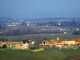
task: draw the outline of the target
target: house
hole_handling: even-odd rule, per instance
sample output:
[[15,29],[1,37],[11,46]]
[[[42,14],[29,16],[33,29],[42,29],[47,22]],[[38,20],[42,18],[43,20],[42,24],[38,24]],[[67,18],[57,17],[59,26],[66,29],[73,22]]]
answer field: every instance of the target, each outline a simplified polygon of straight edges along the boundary
[[80,38],[77,38],[75,41],[76,46],[77,45],[80,44]]
[[[35,43],[36,42],[26,39],[28,40],[23,40],[20,42],[16,42],[8,41],[4,41],[4,44],[8,45],[7,46],[7,48],[11,48],[20,49],[29,49],[29,45],[34,45]],[[1,42],[0,45],[1,47]]]
[[23,44],[20,42],[14,42],[8,41],[4,41],[4,42],[7,46],[7,48],[17,48],[17,49],[21,48],[21,46],[19,46]]
[[4,41],[4,42],[7,46],[7,48],[11,48],[12,47],[12,43],[9,41]]
[[61,41],[66,41],[64,40],[59,40],[54,43],[55,47],[63,46],[65,44]]
[[4,42],[7,46],[7,48],[11,48],[20,49],[27,49],[28,47],[27,48],[27,43],[23,44],[25,43],[19,42],[14,42],[8,41],[4,41]]
[[13,47],[13,48],[20,49],[22,49],[22,43],[20,42],[15,42],[13,45],[12,43]]
[[55,46],[54,45],[54,41],[48,41],[48,45],[51,47]]
[[39,45],[47,45],[48,44],[48,40],[43,40],[41,44]]
[[3,47],[3,43],[4,44],[1,40],[0,45],[0,47]]
[[24,49],[29,49],[29,45],[26,41],[26,43],[23,43],[21,48]]
[[22,48],[25,49],[29,49],[30,44],[31,45],[34,45],[35,43],[36,42],[26,39],[28,40],[21,40],[23,41]]
[[67,39],[66,41],[68,45],[75,45],[75,40],[73,39]]
[[75,45],[75,40],[73,39],[68,39],[66,40],[65,39],[56,41],[57,43],[56,42],[56,47],[60,46],[58,45],[64,46],[68,46]]
[[49,40],[44,40],[43,39],[42,44],[39,45],[45,45],[47,47],[53,47],[54,45],[54,41],[53,40],[47,41]]
[[59,37],[57,37],[57,40],[59,40]]
[[7,46],[7,48],[11,48],[20,49],[28,49],[29,48],[29,44],[27,42],[23,43],[22,41],[20,42],[14,42],[8,41],[4,41],[4,42]]
[[28,40],[29,42],[29,44],[34,45],[36,43],[34,41]]
[[11,48],[16,49],[29,49],[30,45],[31,45],[31,46],[35,44],[35,42],[27,39],[28,40],[23,40],[20,42],[16,42],[8,41],[0,42],[0,48],[1,46],[2,48],[5,43],[7,47],[5,48],[9,48],[13,49]]

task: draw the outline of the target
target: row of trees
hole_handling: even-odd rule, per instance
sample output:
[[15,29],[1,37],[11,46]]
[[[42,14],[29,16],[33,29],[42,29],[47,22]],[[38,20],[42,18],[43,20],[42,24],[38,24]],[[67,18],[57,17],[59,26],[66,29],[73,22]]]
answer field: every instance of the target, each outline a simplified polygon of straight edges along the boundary
[[0,36],[16,36],[21,35],[34,34],[42,34],[55,33],[62,33],[64,32],[54,31],[40,31],[29,29],[25,30],[18,29],[14,30],[9,30],[5,33],[0,33]]
[[2,27],[1,26],[0,24],[0,31]]
[[33,31],[29,29],[27,30],[23,30],[17,29],[15,30],[10,31],[12,30],[10,30],[6,33],[4,34],[7,36],[12,36],[23,35],[29,34]]
[[43,26],[47,25],[51,26],[55,26],[59,27],[57,26],[64,27],[80,27],[80,21],[78,21],[74,20],[70,22],[68,21],[60,22],[60,26],[58,21],[51,21],[47,23],[37,22],[37,26]]
[[0,30],[3,29],[5,30],[5,27],[0,25]]
[[72,34],[75,35],[80,35],[80,30],[75,30],[75,32],[74,30]]
[[0,41],[5,42],[3,41],[8,41],[8,39],[0,39]]

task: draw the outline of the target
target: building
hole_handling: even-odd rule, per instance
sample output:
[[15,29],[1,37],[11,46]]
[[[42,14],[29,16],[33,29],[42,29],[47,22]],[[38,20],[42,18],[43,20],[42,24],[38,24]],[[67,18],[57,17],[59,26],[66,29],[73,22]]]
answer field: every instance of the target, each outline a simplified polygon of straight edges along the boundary
[[0,45],[0,47],[3,47],[3,43],[4,44],[1,40]]
[[31,26],[37,26],[35,24],[31,24]]
[[28,40],[22,40],[22,44],[23,42],[22,47],[24,49],[29,49],[30,45],[34,45],[35,43],[36,42],[26,39]]
[[30,44],[31,45],[34,45],[36,43],[34,41],[28,40],[23,40],[20,42],[16,42],[8,41],[0,42],[0,47],[4,45],[5,43],[7,47],[7,48],[20,49],[29,49]]
[[75,41],[76,46],[77,45],[80,44],[80,38],[77,38]]
[[54,45],[54,40],[49,40],[51,41],[45,40],[44,41],[43,39],[42,44],[39,45],[45,45],[47,47],[53,47]]
[[30,24],[27,24],[27,26],[30,26]]
[[75,40],[73,39],[66,39],[68,40],[62,39],[64,40],[60,40],[56,41],[56,44],[55,44],[57,48],[59,45],[64,46],[68,46],[75,45]]

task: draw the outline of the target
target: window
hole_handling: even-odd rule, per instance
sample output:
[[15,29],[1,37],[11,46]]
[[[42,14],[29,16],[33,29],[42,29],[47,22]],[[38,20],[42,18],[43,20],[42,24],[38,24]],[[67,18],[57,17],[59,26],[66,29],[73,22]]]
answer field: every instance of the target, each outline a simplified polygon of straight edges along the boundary
[[21,44],[20,46],[22,46]]

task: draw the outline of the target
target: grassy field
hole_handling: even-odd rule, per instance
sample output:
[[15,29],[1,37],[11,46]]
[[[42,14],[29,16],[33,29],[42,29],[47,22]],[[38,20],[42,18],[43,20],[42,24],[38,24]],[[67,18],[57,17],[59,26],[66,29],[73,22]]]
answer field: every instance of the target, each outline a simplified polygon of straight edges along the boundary
[[80,35],[70,35],[66,36],[44,36],[47,38],[52,39],[56,39],[58,37],[61,39],[75,39],[80,38]]
[[0,39],[8,39],[10,41],[15,41],[24,40],[28,39],[33,40],[36,42],[36,41],[39,42],[43,40],[44,40],[45,37],[41,36],[28,35],[24,35],[22,36],[0,36]]
[[[33,52],[28,50],[0,50],[0,60],[61,60],[65,59],[69,60],[75,57],[76,57],[80,56],[80,49],[78,49],[72,50],[74,49],[66,50],[57,50],[45,49],[45,50],[37,52]],[[74,53],[73,54],[73,52],[74,52]]]
[[42,36],[35,34],[31,35],[27,35],[17,36],[0,36],[0,39],[4,39],[13,40],[17,40],[22,39],[20,40],[29,39],[37,40],[40,39],[44,39],[45,37],[51,39],[56,39],[58,37],[61,39],[75,39],[80,38],[80,35],[71,35],[59,36],[49,36],[51,35],[46,36]]

